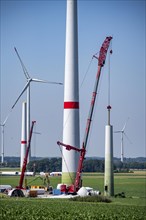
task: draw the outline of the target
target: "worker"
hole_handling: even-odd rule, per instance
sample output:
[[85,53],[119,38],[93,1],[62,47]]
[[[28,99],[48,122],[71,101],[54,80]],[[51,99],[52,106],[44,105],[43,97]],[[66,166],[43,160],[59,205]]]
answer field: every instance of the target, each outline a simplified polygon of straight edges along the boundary
[[47,185],[47,188],[49,188],[50,182],[48,173],[45,173],[44,181],[44,185]]

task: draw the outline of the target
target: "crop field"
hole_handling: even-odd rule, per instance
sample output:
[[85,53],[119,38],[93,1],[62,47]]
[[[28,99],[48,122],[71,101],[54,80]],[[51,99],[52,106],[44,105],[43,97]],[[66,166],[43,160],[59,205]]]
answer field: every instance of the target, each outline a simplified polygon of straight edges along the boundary
[[[72,201],[68,199],[51,199],[29,198],[11,198],[5,197],[0,199],[0,219],[7,220],[11,219],[20,220],[43,220],[50,219],[67,220],[90,220],[103,219],[112,220],[116,219],[121,220],[146,220],[146,179],[145,172],[133,172],[135,173],[123,174],[115,174],[114,176],[115,194],[123,192],[125,193],[126,198],[110,198],[112,203],[94,202],[86,202]],[[92,187],[99,190],[103,193],[103,184],[104,178],[103,174],[95,173],[83,173],[83,185]],[[9,184],[15,187],[19,181],[19,177],[4,177],[0,176],[0,184]],[[60,184],[60,177],[51,177],[50,179],[51,185],[55,188],[58,182]],[[42,185],[42,182],[39,178],[35,181],[30,184],[38,185]],[[36,178],[34,177],[27,178],[28,183]]]

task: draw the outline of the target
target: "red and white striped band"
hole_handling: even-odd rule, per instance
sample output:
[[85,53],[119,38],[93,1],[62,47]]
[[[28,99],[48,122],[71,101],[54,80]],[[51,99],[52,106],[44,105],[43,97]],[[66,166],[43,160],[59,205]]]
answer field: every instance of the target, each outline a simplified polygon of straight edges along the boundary
[[21,141],[21,144],[26,144],[28,142],[26,141]]
[[79,109],[79,102],[75,102],[71,101],[72,102],[64,102],[64,109]]

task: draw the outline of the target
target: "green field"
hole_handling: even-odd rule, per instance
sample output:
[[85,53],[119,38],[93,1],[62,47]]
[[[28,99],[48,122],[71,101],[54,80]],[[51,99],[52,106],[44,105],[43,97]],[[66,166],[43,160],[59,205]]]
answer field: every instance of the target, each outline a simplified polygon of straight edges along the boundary
[[[1,198],[0,203],[0,219],[6,220],[16,219],[14,220],[23,219],[32,220],[41,219],[39,220],[46,219],[70,220],[87,219],[108,219],[114,219],[129,220],[133,219],[137,220],[139,219],[143,220],[146,219],[146,179],[145,172],[137,172],[126,174],[115,174],[114,179],[115,190],[115,194],[123,192],[125,193],[126,198],[111,198],[112,202],[111,203],[79,202],[72,201],[65,199],[50,199],[28,198]],[[93,173],[83,173],[83,185],[92,187],[103,192],[103,184],[104,178],[103,174]],[[4,177],[0,176],[0,184],[9,184],[15,187],[19,181],[19,177]],[[55,188],[58,183],[60,183],[60,177],[50,177],[51,185]],[[30,184],[38,185],[42,185],[41,179],[38,179]],[[28,177],[27,180],[29,186],[29,182],[36,178],[34,177]]]

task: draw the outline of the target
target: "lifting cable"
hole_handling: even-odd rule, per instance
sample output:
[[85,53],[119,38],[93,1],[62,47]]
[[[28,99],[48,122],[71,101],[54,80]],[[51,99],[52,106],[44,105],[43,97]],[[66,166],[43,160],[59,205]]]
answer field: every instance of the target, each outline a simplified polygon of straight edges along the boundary
[[81,88],[84,82],[88,72],[89,72],[90,67],[93,60],[94,56],[93,56],[89,63],[89,64],[85,73],[82,81],[80,87]]
[[42,179],[41,180],[43,179],[39,176],[34,179],[28,182],[27,184],[29,184],[33,182],[38,179]]
[[89,135],[88,142],[87,146],[86,151],[89,149],[91,137],[92,135],[92,130],[94,123],[95,113],[97,109],[97,107],[99,100],[99,96],[101,88],[102,78],[103,80],[104,65],[102,68],[102,73],[100,77],[99,85],[98,90],[96,96],[96,100],[94,109],[92,119],[91,128],[90,126],[90,131]]
[[62,152],[62,150],[59,144],[59,147],[62,157],[64,161],[69,174],[70,178],[73,184],[73,179],[72,178],[67,164],[64,156]]
[[110,88],[111,86],[110,83],[111,85],[110,81],[111,83],[110,76],[111,78],[110,74],[111,75],[110,71],[111,73],[110,68],[110,57],[112,53],[112,41],[110,45],[109,56],[108,63],[109,67],[108,72],[108,106],[110,106],[110,97],[111,93],[110,95],[111,91],[111,89]]

